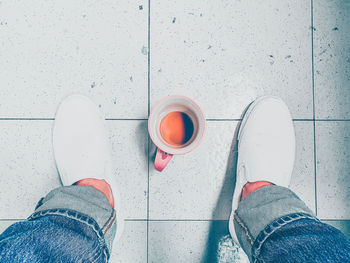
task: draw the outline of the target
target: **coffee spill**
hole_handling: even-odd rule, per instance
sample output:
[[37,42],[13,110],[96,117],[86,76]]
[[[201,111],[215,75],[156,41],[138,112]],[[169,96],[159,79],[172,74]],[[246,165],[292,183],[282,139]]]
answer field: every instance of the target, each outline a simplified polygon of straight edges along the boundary
[[171,145],[176,146],[180,146],[184,144],[190,140],[193,134],[194,127],[192,121],[188,115],[182,112],[176,111],[168,114],[162,119],[160,127],[161,134],[164,140]]

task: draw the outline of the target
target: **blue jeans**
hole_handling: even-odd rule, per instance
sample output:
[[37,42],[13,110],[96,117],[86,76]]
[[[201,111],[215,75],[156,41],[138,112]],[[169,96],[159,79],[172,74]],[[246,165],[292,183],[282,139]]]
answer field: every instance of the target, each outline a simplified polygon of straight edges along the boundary
[[62,262],[66,263],[85,262],[95,262],[97,263],[108,262],[110,255],[117,225],[115,211],[111,207],[106,197],[100,191],[88,186],[69,186],[55,189],[39,201],[34,213],[25,221],[19,222],[12,225],[0,236],[0,262],[9,262],[13,263],[26,262]]
[[236,234],[243,249],[246,253],[251,262],[281,262],[285,263],[294,262],[350,262],[350,242],[340,231],[329,225],[322,223],[314,216],[312,212],[299,197],[288,188],[273,185],[260,188],[243,199],[239,204],[234,216],[234,223]]
[[[44,198],[40,200],[33,214],[25,221],[16,223],[9,227],[0,237],[0,262],[108,262],[117,225],[115,218],[115,211],[110,206],[104,195],[94,188],[86,186],[71,186],[58,188],[52,191]],[[298,197],[288,189],[276,186],[268,186],[257,190],[246,197],[240,204],[235,213],[234,222],[237,235],[241,245],[247,254],[251,262],[350,262],[350,242],[343,234],[336,229],[319,221]]]

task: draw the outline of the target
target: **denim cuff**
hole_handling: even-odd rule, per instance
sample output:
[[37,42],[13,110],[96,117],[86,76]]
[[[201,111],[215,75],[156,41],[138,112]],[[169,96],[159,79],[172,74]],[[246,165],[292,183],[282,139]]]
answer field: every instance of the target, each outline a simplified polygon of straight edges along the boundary
[[70,214],[78,214],[77,218],[72,218],[78,220],[86,218],[85,222],[90,226],[94,225],[90,222],[95,222],[103,234],[107,246],[110,252],[111,252],[113,240],[116,232],[116,212],[110,205],[106,197],[101,192],[90,186],[78,186],[75,185],[71,186],[66,186],[57,188],[53,190],[38,202],[34,213],[29,218],[29,220],[37,218],[46,215],[57,214],[70,217]]
[[265,229],[259,233],[252,247],[252,256],[253,262],[257,262],[258,257],[259,258],[262,246],[267,239],[276,231],[280,229],[284,226],[298,220],[304,219],[308,219],[320,222],[317,218],[308,214],[300,213],[295,213],[293,214],[287,215],[282,217],[275,220],[265,227]]
[[[313,217],[313,213],[298,196],[289,189],[281,186],[272,185],[270,186],[266,186],[259,189],[250,194],[240,202],[234,216],[234,225],[237,237],[242,247],[252,262],[253,260],[252,251],[252,247],[260,233],[268,226],[276,220],[276,224],[271,226],[269,233],[270,234],[281,225],[293,221],[298,218],[298,216],[287,221],[280,219],[285,216],[295,214],[304,215],[299,218]],[[262,244],[265,239],[264,240],[260,240]]]

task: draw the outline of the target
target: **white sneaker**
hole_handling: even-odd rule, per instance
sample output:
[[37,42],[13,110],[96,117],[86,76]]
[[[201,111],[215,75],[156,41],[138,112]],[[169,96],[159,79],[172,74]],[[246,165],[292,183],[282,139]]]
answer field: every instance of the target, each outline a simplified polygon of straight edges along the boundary
[[293,169],[295,156],[295,137],[293,124],[291,115],[286,104],[280,98],[269,96],[259,98],[251,104],[245,114],[241,124],[238,136],[238,153],[236,183],[232,204],[232,210],[229,222],[229,231],[234,241],[239,244],[235,231],[233,221],[234,212],[237,208],[239,203],[243,186],[248,182],[267,181],[276,185],[287,187],[289,186]]
[[53,146],[56,163],[61,179],[63,185],[66,186],[72,185],[82,179],[89,178],[103,179],[110,185],[113,194],[117,220],[117,228],[114,242],[120,239],[124,226],[124,220],[121,215],[120,198],[116,180],[112,172],[110,146],[104,118],[95,104],[87,97],[80,95],[72,95],[65,99],[61,104],[57,112],[53,132]]

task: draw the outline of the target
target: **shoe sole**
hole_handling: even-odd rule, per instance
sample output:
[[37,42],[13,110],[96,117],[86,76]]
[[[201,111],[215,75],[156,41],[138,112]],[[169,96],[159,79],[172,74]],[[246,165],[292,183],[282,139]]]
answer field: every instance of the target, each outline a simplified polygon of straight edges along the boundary
[[[238,140],[237,138],[238,144],[238,155],[239,153],[239,146],[240,140],[243,134],[242,133],[244,130],[246,124],[251,114],[256,107],[262,100],[269,99],[269,98],[276,99],[280,101],[282,101],[279,97],[273,96],[264,96],[260,97],[254,101],[249,105],[247,110],[244,114],[238,134]],[[237,236],[235,232],[233,220],[234,220],[234,215],[235,209],[233,206],[232,208],[229,220],[229,231],[233,240],[239,245],[241,244],[239,244]],[[236,177],[236,182],[235,191],[237,190],[238,182],[237,178]],[[234,195],[233,193],[232,204],[234,204],[233,199],[234,199]]]

